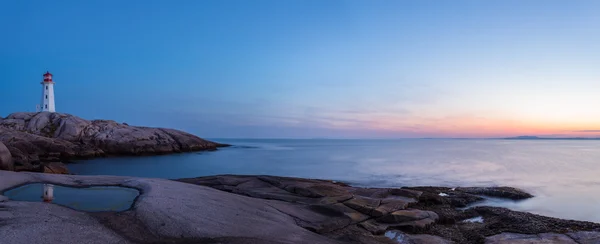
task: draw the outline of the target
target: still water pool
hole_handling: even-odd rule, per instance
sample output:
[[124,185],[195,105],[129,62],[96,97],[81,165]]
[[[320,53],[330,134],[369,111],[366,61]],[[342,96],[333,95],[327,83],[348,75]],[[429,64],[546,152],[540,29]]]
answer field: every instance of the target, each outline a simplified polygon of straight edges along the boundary
[[15,188],[4,192],[3,195],[12,200],[19,201],[40,202],[44,201],[49,202],[81,211],[92,212],[115,211],[124,211],[130,208],[139,194],[138,190],[124,187],[104,186],[97,186],[82,188],[67,187],[63,186],[39,183],[32,183]]

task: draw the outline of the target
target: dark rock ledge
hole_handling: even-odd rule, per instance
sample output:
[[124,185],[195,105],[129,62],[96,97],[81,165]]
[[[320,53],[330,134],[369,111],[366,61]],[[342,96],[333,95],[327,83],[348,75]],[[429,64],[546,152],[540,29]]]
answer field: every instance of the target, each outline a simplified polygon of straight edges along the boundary
[[[208,150],[213,150],[229,145],[208,141],[188,133],[171,129],[130,126],[125,123],[120,123],[109,120],[86,120],[69,114],[59,113],[42,112],[38,113],[14,113],[5,118],[0,118],[0,143],[6,146],[13,158],[10,164],[4,163],[4,159],[0,158],[0,169],[22,171],[32,171],[52,173],[63,172],[59,164],[70,160],[112,156],[128,156],[153,155]],[[0,156],[3,155],[3,148],[0,144]],[[47,168],[48,163],[55,163]]]
[[[342,243],[396,243],[382,235],[388,231],[388,236],[394,236],[403,243],[600,243],[600,224],[588,222],[565,220],[495,207],[474,207],[463,211],[458,209],[483,200],[482,195],[513,199],[526,199],[534,196],[515,188],[507,187],[478,187],[456,188],[433,187],[377,188],[359,188],[332,181],[266,176],[246,176],[225,175],[217,176],[182,179],[178,181],[211,187],[220,190],[250,197],[269,200],[266,204],[294,218],[299,226]],[[483,222],[467,220],[478,218]]]
[[192,243],[284,244],[301,243],[333,244],[348,243],[365,244],[384,243],[432,243],[534,243],[600,243],[600,224],[578,221],[564,220],[492,207],[477,207],[462,211],[456,208],[480,200],[479,196],[454,189],[437,187],[399,188],[358,188],[330,181],[266,176],[237,176],[229,175],[173,180],[112,176],[83,176],[0,171],[0,192],[25,184],[38,182],[74,187],[105,185],[135,188],[141,193],[129,210],[122,212],[86,213],[49,203],[16,201],[0,196],[0,243],[23,244],[37,243],[88,244],[121,243],[125,244]]

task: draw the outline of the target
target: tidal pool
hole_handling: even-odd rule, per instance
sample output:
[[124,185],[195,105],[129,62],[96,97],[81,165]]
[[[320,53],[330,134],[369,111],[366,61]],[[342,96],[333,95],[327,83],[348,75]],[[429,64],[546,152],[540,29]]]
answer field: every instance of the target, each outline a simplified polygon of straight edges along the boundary
[[140,194],[138,190],[132,188],[111,186],[96,186],[81,188],[62,186],[43,183],[32,183],[15,188],[4,192],[3,195],[14,201],[43,202],[47,202],[56,204],[81,211],[90,212],[119,211],[124,211],[130,209],[136,198]]

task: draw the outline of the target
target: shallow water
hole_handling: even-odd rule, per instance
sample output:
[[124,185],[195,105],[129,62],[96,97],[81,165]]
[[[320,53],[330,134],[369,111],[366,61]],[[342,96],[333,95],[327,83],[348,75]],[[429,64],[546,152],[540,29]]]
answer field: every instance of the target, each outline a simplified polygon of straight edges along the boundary
[[600,141],[554,140],[550,141],[520,140],[442,140],[409,139],[405,140],[217,140],[222,142],[238,146],[213,152],[193,153],[152,157],[124,158],[107,158],[91,160],[69,165],[69,169],[75,174],[95,174],[169,178],[193,177],[220,174],[262,174],[329,179],[349,182],[356,186],[390,187],[430,185],[439,186],[492,186],[505,185],[521,188],[535,195],[535,198],[519,202],[490,200],[489,204],[556,217],[600,222]]
[[[45,199],[51,200],[52,203],[64,206],[81,211],[91,212],[112,211],[124,211],[129,209],[132,205],[135,199],[139,195],[139,191],[131,188],[106,186],[98,186],[83,188],[77,188],[54,185],[38,183],[29,184],[6,191],[3,195],[13,200],[20,201],[41,202]],[[49,197],[47,192],[52,192]]]

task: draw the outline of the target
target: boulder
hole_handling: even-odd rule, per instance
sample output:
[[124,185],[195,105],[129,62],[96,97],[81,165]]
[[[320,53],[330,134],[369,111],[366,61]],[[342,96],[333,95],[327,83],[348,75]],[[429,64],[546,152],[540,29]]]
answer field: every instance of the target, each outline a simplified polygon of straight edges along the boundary
[[42,171],[43,173],[62,174],[69,174],[68,168],[63,163],[59,162],[53,162],[49,163],[45,163],[42,167]]
[[0,143],[0,170],[14,170],[14,166],[12,156],[8,148],[1,142]]
[[380,206],[381,201],[380,199],[376,199],[359,196],[356,196],[352,199],[344,202],[344,206],[345,205],[364,214],[371,215],[373,210]]
[[415,209],[408,209],[406,210],[402,210],[394,212],[384,216],[377,219],[377,221],[384,223],[388,223],[392,224],[401,223],[412,221],[420,220],[428,218],[432,219],[434,221],[438,219],[438,215],[434,212]]
[[371,215],[375,217],[379,217],[395,211],[405,209],[408,205],[410,202],[405,200],[395,199],[385,199],[383,200],[382,200],[380,205],[371,212]]

